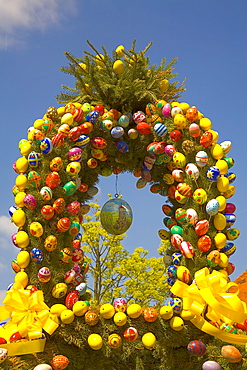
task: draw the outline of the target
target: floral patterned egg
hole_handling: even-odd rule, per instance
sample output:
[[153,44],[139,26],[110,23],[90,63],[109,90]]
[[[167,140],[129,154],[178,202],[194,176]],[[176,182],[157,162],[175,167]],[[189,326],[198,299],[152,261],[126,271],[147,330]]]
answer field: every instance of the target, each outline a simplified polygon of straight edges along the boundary
[[186,164],[186,158],[182,153],[178,152],[174,153],[173,157],[173,161],[179,168],[183,168]]
[[46,250],[50,252],[50,251],[54,251],[57,247],[57,238],[55,236],[51,235],[50,235],[45,239],[44,244],[44,246]]
[[192,163],[188,163],[185,168],[185,171],[186,173],[191,179],[196,180],[198,179],[200,172],[199,174],[199,170],[196,165]]
[[204,204],[207,200],[207,194],[205,190],[201,188],[199,188],[195,190],[193,194],[193,198],[196,203],[202,205],[200,204]]
[[53,149],[53,145],[52,140],[48,138],[45,138],[41,141],[40,146],[41,151],[43,154],[47,154],[51,153],[52,149]]
[[62,355],[58,355],[54,357],[53,358],[51,362],[52,368],[55,370],[64,370],[69,364],[69,360],[66,356]]
[[75,148],[71,148],[68,153],[68,158],[70,161],[79,162],[81,161],[82,157],[82,149],[77,147],[73,147]]
[[51,171],[53,171],[57,172],[61,170],[63,166],[63,161],[61,157],[57,157],[53,158],[50,162],[50,167]]
[[116,300],[115,298],[113,305],[116,312],[125,312],[127,308],[127,301],[123,298],[117,298]]
[[188,208],[190,209],[187,209],[186,214],[187,218],[187,222],[192,225],[195,225],[198,221],[198,215],[196,211],[192,208]]
[[182,150],[187,154],[193,153],[195,149],[195,145],[193,141],[189,140],[185,140],[184,142],[183,140],[182,146]]
[[36,171],[30,171],[28,174],[28,179],[27,179],[29,184],[36,188],[39,188],[42,182],[42,180],[40,174]]

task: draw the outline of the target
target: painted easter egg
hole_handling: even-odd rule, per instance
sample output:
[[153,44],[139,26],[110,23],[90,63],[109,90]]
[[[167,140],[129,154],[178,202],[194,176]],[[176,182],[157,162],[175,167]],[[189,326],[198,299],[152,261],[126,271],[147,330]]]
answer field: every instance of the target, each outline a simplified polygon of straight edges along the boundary
[[221,353],[222,355],[228,362],[233,363],[237,363],[241,361],[242,360],[242,356],[238,349],[235,347],[231,345],[226,345],[221,348]]
[[224,215],[220,213],[219,213],[215,215],[214,218],[213,222],[216,229],[216,230],[221,231],[225,229],[226,225],[226,219]]
[[71,222],[69,218],[65,217],[64,217],[60,219],[59,220],[57,223],[57,229],[59,232],[63,232],[63,233],[69,230]]
[[50,162],[50,170],[53,171],[57,172],[61,170],[63,167],[63,161],[61,157],[57,157],[53,158]]
[[204,151],[200,151],[196,154],[195,161],[196,159],[196,163],[198,167],[204,167],[208,162],[208,154]]
[[211,360],[204,362],[202,366],[202,370],[220,370],[222,369],[220,365],[217,362],[213,361],[209,361]]
[[195,150],[195,145],[193,141],[189,140],[186,140],[182,142],[182,150],[187,154],[193,153]]
[[174,248],[178,250],[180,250],[181,243],[183,242],[183,237],[181,235],[177,234],[173,234],[171,237],[171,243]]
[[113,305],[116,312],[125,312],[127,308],[127,301],[123,298],[118,298],[114,300]]
[[207,220],[202,220],[198,222],[197,222],[195,226],[195,231],[198,236],[199,236],[203,235],[207,233],[209,228],[209,221]]
[[51,200],[52,196],[52,191],[50,187],[46,186],[44,188],[43,186],[40,190],[40,193],[42,197],[43,200],[47,201]]
[[184,180],[184,172],[180,169],[174,169],[172,172],[172,176],[173,176],[175,181],[179,182],[183,182]]
[[42,182],[42,179],[40,175],[37,171],[31,171],[28,173],[28,177],[27,179],[29,184],[34,187],[37,188],[39,188]]
[[36,366],[33,370],[52,370],[52,367],[50,365],[46,364],[40,364]]
[[237,239],[240,235],[240,230],[235,228],[231,228],[227,230],[226,235],[227,239],[231,241]]
[[76,126],[71,129],[70,130],[68,134],[68,138],[69,140],[74,142],[78,140],[82,133],[82,131],[80,126]]
[[180,250],[184,257],[189,258],[193,258],[193,257],[195,253],[195,251],[193,247],[190,242],[183,241],[180,246]]
[[171,231],[172,236],[173,234],[177,234],[181,235],[183,234],[183,230],[182,227],[178,226],[173,226],[170,231]]
[[6,359],[8,355],[8,350],[4,348],[0,348],[0,363],[3,363]]
[[107,341],[110,347],[115,348],[119,348],[122,344],[122,340],[120,336],[120,335],[114,333],[109,336]]
[[189,284],[191,280],[191,274],[189,270],[189,269],[184,266],[178,266],[177,269],[177,279],[187,284]]
[[195,356],[202,356],[206,351],[206,347],[204,343],[198,340],[193,340],[188,344],[187,348],[190,353],[191,354]]
[[31,167],[35,168],[39,166],[41,162],[41,157],[40,153],[39,153],[32,151],[28,156],[28,162]]
[[168,240],[170,236],[170,234],[167,230],[161,229],[159,231],[158,229],[158,234],[161,239],[164,240]]
[[186,158],[182,153],[178,152],[174,153],[173,157],[173,161],[179,168],[183,168],[186,164]]
[[100,137],[95,137],[91,139],[91,144],[94,148],[99,149],[105,149],[107,146],[107,142],[104,138]]
[[220,144],[220,145],[224,153],[225,154],[229,153],[232,148],[232,144],[231,141],[225,141],[221,143]]
[[50,252],[50,251],[54,251],[57,247],[57,238],[55,236],[51,235],[47,236],[44,242],[44,246],[46,250]]
[[215,199],[211,199],[206,205],[206,212],[211,216],[213,216],[217,214],[219,210],[220,206],[219,202]]
[[132,327],[128,327],[127,330],[126,328],[123,334],[125,340],[129,342],[131,342],[135,341],[138,337],[138,332],[136,328]]
[[48,138],[43,138],[45,139],[41,140],[40,147],[41,151],[43,154],[47,154],[51,153],[51,152],[53,149],[53,145],[52,140]]
[[200,129],[199,125],[195,123],[191,123],[189,127],[189,132],[190,136],[194,137],[195,138],[200,136]]
[[43,226],[38,222],[32,222],[29,227],[30,233],[34,236],[38,238],[43,235]]
[[224,157],[224,153],[222,147],[218,144],[214,144],[211,148],[211,150],[210,151],[212,156],[217,160],[222,159]]
[[230,199],[235,193],[236,192],[236,188],[235,186],[230,184],[227,191],[226,190],[223,194],[226,199]]
[[60,181],[60,176],[58,172],[52,171],[54,172],[51,172],[47,175],[45,180],[46,184],[50,189],[54,189],[58,187],[59,186],[61,179]]
[[145,321],[149,322],[153,322],[157,320],[158,316],[158,311],[153,307],[148,307],[143,310],[143,316]]
[[235,174],[231,172],[227,173],[225,175],[228,179],[230,184],[232,184],[236,179],[236,174]]
[[171,318],[170,323],[170,327],[175,331],[179,331],[183,330],[184,326],[184,322],[182,318],[178,316],[175,316]]
[[81,169],[81,164],[78,162],[70,162],[66,167],[66,172],[72,177],[74,177],[78,175]]
[[212,243],[211,239],[208,235],[204,235],[202,236],[198,239],[198,240],[197,244],[198,248],[201,252],[207,252],[211,247]]
[[121,138],[124,134],[124,128],[120,126],[115,126],[117,127],[113,127],[111,131],[111,136],[114,138]]
[[117,150],[122,153],[125,153],[129,151],[129,145],[124,141],[120,140],[116,142],[115,145]]
[[211,167],[207,170],[206,175],[207,180],[211,182],[215,182],[219,179],[220,175],[220,171],[218,167],[214,166]]
[[66,356],[62,355],[58,355],[54,357],[53,357],[51,361],[52,368],[55,370],[64,370],[69,364],[69,360]]
[[160,123],[156,123],[153,128],[155,133],[159,136],[162,137],[166,136],[168,132],[168,130],[166,126],[164,124]]
[[193,122],[197,120],[198,118],[198,111],[196,107],[191,107],[187,109],[186,114],[186,118],[187,118],[189,122]]
[[64,211],[66,206],[66,202],[65,202],[64,198],[59,198],[55,200],[53,204],[53,207],[56,214],[60,214]]
[[137,124],[136,128],[139,133],[144,135],[148,135],[151,134],[152,130],[151,132],[151,128],[149,124],[145,122],[141,122]]
[[29,209],[32,210],[34,210],[36,208],[37,204],[36,198],[32,195],[30,194],[26,194],[23,200],[24,206]]
[[80,294],[79,293],[77,290],[71,290],[66,296],[65,303],[66,307],[70,310],[72,310],[73,306],[79,299]]
[[101,210],[100,216],[100,220],[102,225],[105,230],[114,235],[119,235],[128,230],[132,223],[132,211],[128,203],[123,200],[124,199],[116,198],[110,200],[105,203]]
[[185,209],[181,208],[177,208],[177,210],[175,212],[175,219],[181,224],[186,224],[187,222],[187,214]]
[[198,221],[198,215],[196,211],[192,208],[190,208],[186,210],[186,212],[187,222],[192,225],[195,225]]
[[33,261],[37,263],[41,263],[43,261],[44,257],[44,256],[41,250],[37,248],[33,248],[30,252],[30,256],[32,260]]
[[75,148],[71,148],[68,152],[68,159],[73,162],[80,162],[82,158],[82,149],[78,147],[73,147]]
[[185,168],[185,171],[186,173],[190,178],[194,180],[198,179],[200,172],[199,174],[199,170],[196,165],[192,163],[188,163]]
[[207,194],[205,190],[201,188],[199,188],[195,190],[193,194],[193,198],[196,203],[200,205],[205,203],[207,200]]
[[211,146],[213,141],[213,136],[211,132],[207,131],[205,132],[204,132],[200,138],[200,144],[205,148],[207,148]]
[[173,253],[171,257],[172,259],[173,264],[176,266],[180,265],[182,258],[182,254],[177,252]]
[[171,298],[168,303],[169,303],[170,307],[174,310],[173,311],[177,313],[181,311],[182,309],[182,300],[179,298]]
[[42,267],[38,272],[38,280],[43,283],[44,283],[48,282],[51,278],[51,273],[49,268],[47,267]]
[[236,245],[233,242],[227,241],[225,245],[221,250],[221,252],[228,256],[228,257],[235,253],[236,249]]
[[166,145],[165,148],[165,153],[168,157],[172,158],[175,153],[177,152],[177,148],[173,145]]
[[57,283],[52,289],[52,296],[55,298],[61,298],[65,296],[67,292],[68,287],[67,286],[65,283]]
[[190,185],[186,183],[182,182],[180,182],[177,186],[176,188],[180,194],[186,197],[191,197],[193,195],[193,191]]

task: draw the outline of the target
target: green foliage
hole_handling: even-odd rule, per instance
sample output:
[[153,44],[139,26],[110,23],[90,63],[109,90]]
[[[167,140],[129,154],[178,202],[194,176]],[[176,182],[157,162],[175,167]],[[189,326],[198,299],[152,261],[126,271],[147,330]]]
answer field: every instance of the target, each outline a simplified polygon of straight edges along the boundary
[[135,302],[145,306],[151,304],[162,304],[166,299],[168,288],[166,281],[165,267],[162,258],[148,258],[148,251],[145,251],[142,247],[136,248],[132,254],[125,250],[121,243],[126,235],[112,235],[102,228],[99,220],[100,214],[100,206],[96,203],[89,203],[94,214],[84,217],[85,222],[82,225],[83,230],[82,241],[84,251],[90,264],[89,275],[93,276],[93,300],[96,304],[109,302],[112,303],[114,299],[120,296],[125,297],[129,303]]
[[[154,102],[160,99],[168,101],[175,101],[181,96],[181,92],[184,91],[184,81],[179,87],[177,81],[171,83],[167,91],[163,93],[160,89],[160,82],[164,79],[170,80],[177,76],[173,71],[176,58],[166,65],[164,58],[159,66],[150,64],[149,58],[145,55],[152,43],[151,43],[142,51],[136,53],[134,40],[130,51],[124,51],[124,59],[123,57],[124,70],[122,74],[118,75],[113,70],[114,61],[119,60],[117,54],[114,50],[111,57],[103,46],[103,55],[88,41],[93,53],[85,51],[83,58],[79,58],[66,51],[65,55],[69,61],[69,66],[60,68],[62,71],[75,77],[75,87],[71,88],[63,85],[64,91],[57,98],[60,103],[66,103],[71,101],[81,103],[88,102],[91,104],[103,104],[107,108],[114,108],[122,112],[126,112],[138,110],[144,110],[147,103]],[[81,63],[84,64],[82,68]]]

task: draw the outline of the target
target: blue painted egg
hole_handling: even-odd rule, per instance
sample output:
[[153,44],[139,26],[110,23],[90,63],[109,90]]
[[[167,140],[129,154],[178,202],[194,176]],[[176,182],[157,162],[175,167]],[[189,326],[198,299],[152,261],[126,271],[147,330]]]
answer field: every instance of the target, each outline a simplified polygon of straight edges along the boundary
[[86,135],[81,135],[75,142],[75,143],[78,147],[83,148],[87,146],[90,142],[90,138]]
[[208,160],[208,154],[204,151],[199,151],[196,155],[195,159],[196,161],[196,165],[197,163],[198,167],[203,167],[207,164]]
[[123,127],[119,126],[115,126],[117,127],[112,128],[111,132],[111,136],[114,138],[119,138],[123,136],[124,135],[124,131]]
[[51,153],[51,152],[53,148],[52,140],[46,137],[42,141],[41,139],[40,147],[41,151],[43,154],[47,154]]
[[86,121],[91,123],[94,124],[96,123],[98,118],[99,118],[100,114],[99,111],[96,110],[94,111],[89,112],[86,116]]
[[214,166],[211,167],[207,170],[206,175],[207,180],[211,182],[215,182],[219,179],[220,175],[220,171],[218,167]]
[[115,143],[116,149],[120,152],[124,153],[129,151],[129,147],[127,143],[123,141],[120,140]]
[[30,256],[33,261],[37,263],[41,263],[44,257],[42,252],[41,250],[37,248],[33,248],[30,252]]
[[163,137],[163,136],[167,135],[168,131],[167,127],[164,124],[160,123],[156,123],[153,128],[155,133],[159,136]]
[[231,184],[236,180],[236,174],[235,174],[231,172],[230,172],[226,174],[225,173],[225,177],[227,177],[229,181],[230,185]]
[[227,240],[226,245],[219,251],[227,255],[228,257],[232,255],[236,250],[236,245],[232,242],[228,241]]
[[169,301],[169,305],[170,305],[174,312],[180,312],[182,309],[182,300],[179,298],[171,298]]
[[215,199],[211,199],[206,205],[206,212],[211,216],[213,216],[217,214],[219,210],[220,206],[219,202]]
[[188,344],[187,348],[190,353],[195,356],[202,356],[206,351],[206,347],[204,343],[198,340],[193,340]]
[[168,285],[173,286],[175,283],[176,279],[172,278],[173,277],[168,277],[167,281]]
[[236,219],[236,215],[234,214],[226,214],[228,213],[224,214],[224,215],[226,219],[226,226],[227,228],[233,226],[234,222],[235,224]]
[[167,268],[167,272],[168,276],[172,278],[176,278],[177,276],[177,266],[173,265],[172,265]]
[[32,151],[28,156],[28,162],[31,167],[35,167],[34,168],[39,166],[41,162],[41,157],[40,153],[39,153]]
[[19,209],[18,208],[17,206],[11,206],[9,209],[9,213],[10,217],[12,217],[14,212]]
[[172,259],[173,264],[177,266],[180,265],[182,258],[182,254],[177,252],[173,253],[171,257]]

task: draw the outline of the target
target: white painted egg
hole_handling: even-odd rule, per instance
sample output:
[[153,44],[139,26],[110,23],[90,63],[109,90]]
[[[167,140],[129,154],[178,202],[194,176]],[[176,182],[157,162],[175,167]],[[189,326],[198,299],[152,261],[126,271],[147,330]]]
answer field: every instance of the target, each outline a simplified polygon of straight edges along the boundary
[[7,357],[8,353],[8,350],[4,348],[0,348],[0,363],[4,362]]
[[46,364],[39,364],[41,365],[37,365],[33,370],[52,370],[52,367],[50,365]]
[[225,141],[220,144],[220,145],[225,155],[226,154],[232,149],[232,145],[231,141]]

